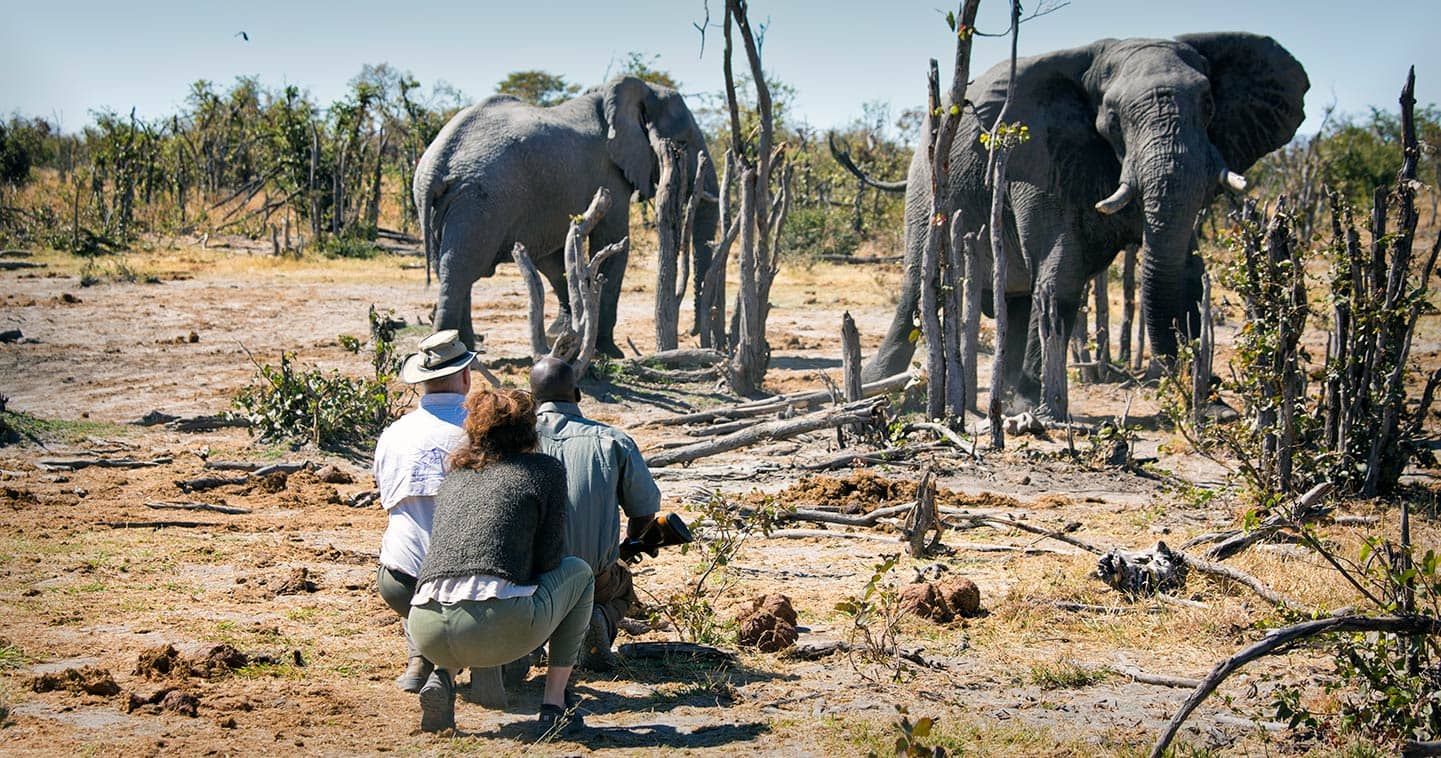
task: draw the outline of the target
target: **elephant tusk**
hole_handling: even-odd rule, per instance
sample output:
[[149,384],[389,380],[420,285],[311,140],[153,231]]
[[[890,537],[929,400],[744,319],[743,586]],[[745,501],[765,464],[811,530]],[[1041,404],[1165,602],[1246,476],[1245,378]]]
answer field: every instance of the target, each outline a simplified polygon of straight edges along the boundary
[[702,190],[701,195],[701,199],[707,202],[714,203],[719,203],[720,198],[716,195]]
[[1235,173],[1228,169],[1223,169],[1219,177],[1219,181],[1223,188],[1228,188],[1237,192],[1243,192],[1247,187],[1247,182],[1243,175]]
[[1110,215],[1119,211],[1127,205],[1132,197],[1133,191],[1130,184],[1122,182],[1113,194],[1105,199],[1096,203],[1095,208],[1103,214]]

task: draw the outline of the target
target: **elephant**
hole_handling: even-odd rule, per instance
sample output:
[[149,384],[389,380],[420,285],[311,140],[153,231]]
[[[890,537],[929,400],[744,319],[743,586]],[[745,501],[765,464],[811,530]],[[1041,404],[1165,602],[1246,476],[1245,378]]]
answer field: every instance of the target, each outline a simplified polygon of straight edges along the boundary
[[[699,179],[705,197],[715,198],[719,188],[701,129],[679,92],[628,76],[611,80],[554,107],[536,107],[506,95],[492,96],[457,113],[441,130],[418,161],[412,191],[423,231],[428,273],[433,264],[441,287],[434,322],[435,329],[457,329],[467,346],[476,346],[471,319],[471,289],[477,278],[493,276],[498,262],[509,260],[515,243],[523,243],[538,271],[548,279],[560,303],[562,319],[569,314],[563,248],[571,217],[584,211],[599,186],[608,188],[613,199],[611,208],[588,238],[593,252],[628,235],[630,198],[634,193],[645,199],[654,195],[660,167],[650,137],[674,139],[685,151],[687,177],[695,177],[702,154],[707,168]],[[627,254],[621,253],[604,262],[597,350],[616,358],[621,355],[613,334]],[[697,294],[708,264],[719,213],[714,202],[702,202],[696,214],[692,250]]]
[[[1244,190],[1242,173],[1267,153],[1288,143],[1303,119],[1303,97],[1310,85],[1302,65],[1272,38],[1248,33],[1201,33],[1163,39],[1103,39],[1086,46],[1018,59],[1006,123],[1027,125],[1030,137],[1009,153],[1003,228],[1007,257],[1005,300],[1008,333],[1003,379],[1014,405],[1038,406],[1056,416],[1065,414],[1064,363],[1060,363],[1060,397],[1040,398],[1042,372],[1055,376],[1041,360],[1062,360],[1086,284],[1130,244],[1141,247],[1145,326],[1158,357],[1175,357],[1179,335],[1198,334],[1202,262],[1196,251],[1195,219],[1223,187]],[[967,101],[950,154],[949,195],[966,229],[974,232],[989,221],[991,196],[985,178],[989,153],[980,140],[982,125],[993,126],[1006,99],[1009,60],[991,69],[967,88]],[[928,135],[923,134],[908,173],[905,218],[905,279],[892,324],[863,373],[868,381],[903,371],[913,355],[912,332],[919,300],[920,260],[933,205]],[[983,262],[983,311],[993,316],[991,247],[985,234],[977,246]]]

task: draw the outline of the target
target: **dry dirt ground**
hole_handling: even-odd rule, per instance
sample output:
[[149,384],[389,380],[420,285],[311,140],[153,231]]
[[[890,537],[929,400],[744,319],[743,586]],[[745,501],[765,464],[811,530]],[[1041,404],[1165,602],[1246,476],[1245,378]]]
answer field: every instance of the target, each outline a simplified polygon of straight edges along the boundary
[[[1194,576],[1182,594],[1191,605],[1126,603],[1092,577],[1095,556],[1020,532],[982,528],[946,532],[946,552],[919,562],[903,556],[890,578],[903,584],[934,562],[980,587],[982,614],[943,625],[912,617],[899,623],[900,640],[932,665],[891,667],[855,653],[816,660],[744,650],[734,664],[678,659],[632,659],[611,675],[579,675],[589,733],[576,741],[533,745],[528,731],[540,697],[538,669],[502,712],[459,703],[460,736],[418,734],[418,704],[392,685],[405,656],[399,623],[374,592],[375,555],[386,517],[378,507],[350,508],[348,498],[371,487],[365,459],[257,444],[241,429],[183,433],[129,424],[154,409],[180,416],[220,413],[261,363],[293,351],[301,363],[363,375],[368,361],[341,348],[338,335],[365,336],[367,306],[389,308],[412,325],[400,337],[407,348],[423,334],[436,293],[410,255],[366,261],[279,260],[236,243],[228,248],[162,245],[124,259],[137,282],[113,258],[88,271],[103,281],[81,287],[81,262],[66,256],[38,254],[42,268],[0,273],[0,330],[21,329],[21,343],[0,345],[0,387],[11,409],[42,419],[41,441],[0,448],[0,709],[0,751],[10,754],[365,754],[753,752],[828,755],[892,751],[896,705],[939,720],[933,740],[971,754],[1142,754],[1187,691],[1134,682],[1111,669],[1122,660],[1149,672],[1196,678],[1281,619],[1245,589]],[[1226,469],[1191,454],[1160,418],[1150,391],[1112,384],[1072,387],[1078,421],[1128,414],[1140,431],[1134,452],[1197,486],[1177,489],[1160,478],[1073,460],[1063,453],[1072,443],[1085,460],[1093,445],[1086,437],[1024,438],[976,463],[949,454],[935,459],[951,504],[999,511],[1103,545],[1140,548],[1234,525],[1240,508],[1224,495],[1206,501],[1204,492],[1225,482]],[[838,328],[843,310],[855,314],[868,351],[889,320],[897,266],[786,268],[775,290],[771,330],[775,354],[768,390],[822,387],[819,372],[839,378]],[[721,575],[731,584],[716,605],[724,622],[763,592],[784,592],[798,610],[801,642],[849,637],[849,620],[835,604],[861,593],[880,555],[900,547],[867,538],[751,539]],[[657,471],[667,508],[686,511],[711,492],[754,503],[769,493],[796,507],[841,506],[842,489],[794,466],[835,452],[835,434],[816,434]],[[1330,749],[1297,744],[1273,722],[1272,695],[1278,685],[1312,682],[1333,668],[1324,645],[1261,661],[1233,678],[1191,720],[1181,739],[1191,749],[1246,754]],[[491,365],[505,380],[520,381],[526,356],[524,289],[512,265],[477,285],[475,317]],[[1317,557],[1290,545],[1251,550],[1229,561],[1301,602],[1331,610],[1356,600]],[[591,382],[584,406],[596,418],[623,425],[735,400],[708,387]],[[176,482],[207,474],[205,459],[332,464],[354,481],[327,484],[310,471],[185,495]],[[642,564],[636,581],[648,604],[685,590],[697,575],[698,554],[672,551]],[[651,349],[649,265],[634,256],[618,332]],[[1321,526],[1341,551],[1354,555],[1365,534],[1394,534],[1395,508],[1347,503],[1345,513],[1381,517],[1379,525]],[[169,461],[149,468],[43,471],[39,459],[83,455]],[[919,475],[907,462],[871,470],[904,496]],[[147,503],[197,501],[243,508],[245,513],[161,510]],[[684,438],[683,428],[634,429],[645,449]],[[1438,543],[1434,501],[1417,523],[1418,543]],[[1434,323],[1418,353],[1437,363]],[[641,640],[675,639],[675,632],[651,628]],[[1110,607],[1114,612],[1066,610],[1065,603]],[[1328,697],[1313,685],[1308,701],[1325,706]],[[877,496],[856,495],[862,509],[878,506]],[[1046,549],[994,551],[994,544]]]

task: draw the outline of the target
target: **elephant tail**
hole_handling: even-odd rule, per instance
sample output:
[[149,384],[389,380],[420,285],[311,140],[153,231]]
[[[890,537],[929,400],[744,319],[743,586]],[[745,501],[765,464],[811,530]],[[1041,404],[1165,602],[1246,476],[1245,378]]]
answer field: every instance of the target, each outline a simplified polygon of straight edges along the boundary
[[422,193],[419,210],[420,222],[423,232],[423,241],[425,257],[426,287],[430,287],[432,266],[436,256],[436,250],[438,245],[434,202],[429,192]]

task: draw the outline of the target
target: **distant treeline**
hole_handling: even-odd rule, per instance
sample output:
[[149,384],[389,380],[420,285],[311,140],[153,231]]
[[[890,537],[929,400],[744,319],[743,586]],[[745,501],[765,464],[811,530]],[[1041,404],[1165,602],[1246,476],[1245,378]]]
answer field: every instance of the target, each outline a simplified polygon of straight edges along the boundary
[[[262,238],[286,229],[298,240],[336,254],[364,254],[379,230],[417,231],[409,180],[418,158],[445,122],[470,100],[445,84],[425,88],[410,74],[383,64],[364,66],[341,99],[323,107],[300,87],[269,88],[255,77],[240,77],[224,90],[210,81],[195,81],[178,113],[154,120],[137,119],[133,113],[95,112],[94,123],[77,133],[63,134],[48,120],[14,115],[0,125],[0,244],[50,247],[82,253],[125,249],[147,234],[180,235],[230,233]],[[849,255],[866,243],[878,254],[900,254],[902,196],[865,187],[832,160],[823,133],[794,118],[788,107],[796,91],[782,82],[772,82],[778,139],[784,139],[795,172],[792,207],[782,247],[792,256]],[[1373,188],[1390,182],[1399,163],[1399,125],[1394,114],[1375,110],[1366,117],[1329,118],[1323,131],[1265,159],[1252,175],[1268,196],[1286,192],[1293,208],[1320,207],[1322,183],[1334,185],[1365,206]],[[895,114],[884,103],[866,103],[857,118],[836,133],[862,168],[880,178],[903,179],[922,119],[918,109]],[[554,104],[579,93],[580,87],[545,71],[517,71],[498,84],[497,90],[537,104]],[[726,145],[722,95],[686,92],[709,135],[712,155],[720,163]],[[1430,178],[1440,170],[1441,112],[1431,106],[1418,111],[1418,133],[1429,148],[1422,160]],[[612,75],[629,74],[686,91],[667,72],[654,68],[655,57],[633,52]]]

